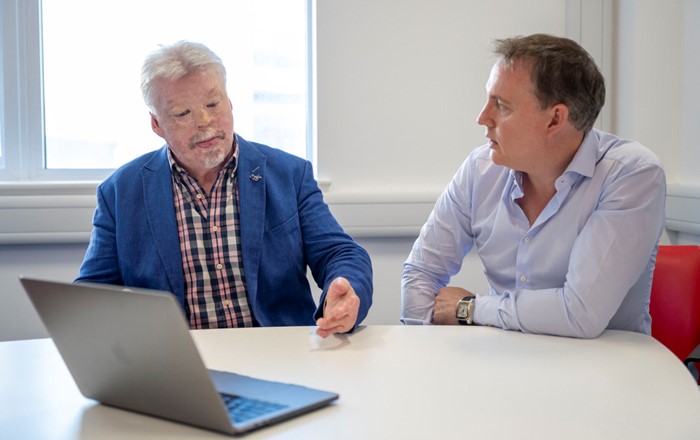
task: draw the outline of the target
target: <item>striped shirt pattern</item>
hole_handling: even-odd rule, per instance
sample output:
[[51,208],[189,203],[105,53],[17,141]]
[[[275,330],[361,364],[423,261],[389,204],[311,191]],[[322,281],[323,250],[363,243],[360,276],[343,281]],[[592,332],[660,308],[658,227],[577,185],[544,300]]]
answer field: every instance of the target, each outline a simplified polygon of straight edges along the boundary
[[240,230],[237,185],[237,147],[234,145],[234,154],[220,171],[209,197],[197,181],[176,163],[170,151],[168,152],[172,173],[173,190],[185,285],[185,310],[192,329],[247,327],[258,325],[249,306],[246,291],[240,242]]

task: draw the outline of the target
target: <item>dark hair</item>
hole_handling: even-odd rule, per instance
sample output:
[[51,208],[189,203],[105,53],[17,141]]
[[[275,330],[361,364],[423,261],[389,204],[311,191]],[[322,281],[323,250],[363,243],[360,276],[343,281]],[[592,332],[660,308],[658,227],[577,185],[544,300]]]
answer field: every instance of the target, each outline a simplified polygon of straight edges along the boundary
[[495,40],[494,53],[500,55],[509,66],[518,59],[531,67],[531,75],[535,94],[544,109],[561,102],[568,107],[570,120],[577,129],[586,132],[592,128],[605,100],[605,86],[604,79],[590,54],[573,40],[544,34],[532,34],[534,35]]

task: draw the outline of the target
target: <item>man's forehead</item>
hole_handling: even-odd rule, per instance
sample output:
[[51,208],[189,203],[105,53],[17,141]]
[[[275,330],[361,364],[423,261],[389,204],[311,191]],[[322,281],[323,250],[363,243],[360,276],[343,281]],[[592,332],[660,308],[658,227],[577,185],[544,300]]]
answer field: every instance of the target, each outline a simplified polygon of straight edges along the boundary
[[520,58],[509,58],[501,57],[496,60],[493,66],[493,70],[497,68],[504,71],[513,72],[525,72],[529,75],[532,71],[533,66],[533,62],[529,60]]
[[486,86],[487,90],[493,88],[497,80],[501,79],[505,76],[512,78],[516,75],[520,81],[527,79],[527,82],[531,83],[531,78],[532,64],[526,61],[518,59],[506,59],[501,57],[493,64]]
[[153,82],[156,93],[157,99],[167,105],[185,99],[190,99],[194,97],[204,97],[208,98],[226,95],[226,89],[222,82],[212,77],[204,77],[194,74],[190,74],[177,79],[159,78]]

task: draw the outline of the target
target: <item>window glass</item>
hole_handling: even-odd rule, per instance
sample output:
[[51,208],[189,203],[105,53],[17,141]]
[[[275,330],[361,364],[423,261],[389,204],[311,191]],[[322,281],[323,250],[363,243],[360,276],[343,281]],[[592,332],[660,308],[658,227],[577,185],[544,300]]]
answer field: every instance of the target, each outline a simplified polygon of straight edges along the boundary
[[199,0],[195,3],[169,0],[130,0],[108,1],[80,0],[42,0],[44,121],[45,127],[45,164],[47,169],[115,168],[141,154],[158,148],[164,143],[150,129],[150,118],[140,92],[140,67],[145,56],[159,45],[183,39],[204,43],[221,57],[227,69],[229,95],[233,104],[235,131],[245,138],[280,148],[302,157],[307,157],[307,47],[307,0]]

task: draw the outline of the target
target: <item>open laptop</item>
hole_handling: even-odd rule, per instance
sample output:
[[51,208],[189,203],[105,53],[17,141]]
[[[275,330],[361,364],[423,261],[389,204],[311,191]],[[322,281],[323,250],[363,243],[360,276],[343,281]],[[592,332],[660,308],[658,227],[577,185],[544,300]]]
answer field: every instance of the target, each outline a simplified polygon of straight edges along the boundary
[[192,339],[182,310],[172,293],[91,283],[65,283],[20,277],[21,282],[82,394],[104,404],[229,434],[239,434],[319,408],[338,398],[338,394],[290,384],[262,380],[227,372],[207,370]]

